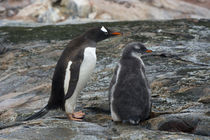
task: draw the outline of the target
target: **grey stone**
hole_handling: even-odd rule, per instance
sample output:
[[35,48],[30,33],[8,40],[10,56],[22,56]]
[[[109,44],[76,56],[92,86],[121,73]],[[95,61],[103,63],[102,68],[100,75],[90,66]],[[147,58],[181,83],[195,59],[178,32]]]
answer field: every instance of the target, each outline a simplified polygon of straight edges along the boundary
[[[39,119],[21,123],[17,126],[12,127],[0,130],[0,139],[42,139],[46,140],[63,139],[147,139],[167,139],[171,140],[182,139],[194,139],[209,140],[210,105],[208,100],[204,100],[209,96],[210,75],[209,66],[209,51],[210,45],[208,37],[210,32],[209,20],[174,20],[170,21],[143,21],[127,22],[105,23],[113,30],[123,32],[123,36],[103,41],[98,44],[97,51],[97,63],[95,71],[87,85],[80,95],[77,104],[77,110],[85,111],[86,115],[82,122],[68,121],[65,112],[57,110],[51,111],[45,116]],[[52,77],[57,60],[65,47],[71,39],[81,34],[86,30],[93,26],[101,26],[102,23],[92,23],[90,24],[67,25],[28,27],[0,27],[1,34],[0,39],[3,44],[9,49],[0,55],[0,127],[16,123],[14,122],[24,118],[39,110],[46,105],[50,94]],[[146,67],[146,73],[150,83],[152,91],[152,115],[150,119],[139,124],[141,125],[133,126],[128,124],[116,123],[112,122],[110,114],[108,98],[108,88],[112,76],[113,70],[121,55],[124,44],[133,41],[142,41],[148,48],[153,50],[153,53],[142,56],[144,62]]]

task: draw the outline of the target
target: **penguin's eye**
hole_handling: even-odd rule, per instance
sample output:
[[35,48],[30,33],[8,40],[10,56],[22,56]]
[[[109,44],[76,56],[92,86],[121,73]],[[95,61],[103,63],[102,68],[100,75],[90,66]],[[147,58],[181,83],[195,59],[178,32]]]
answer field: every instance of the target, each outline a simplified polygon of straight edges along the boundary
[[106,35],[108,35],[108,32],[103,33]]

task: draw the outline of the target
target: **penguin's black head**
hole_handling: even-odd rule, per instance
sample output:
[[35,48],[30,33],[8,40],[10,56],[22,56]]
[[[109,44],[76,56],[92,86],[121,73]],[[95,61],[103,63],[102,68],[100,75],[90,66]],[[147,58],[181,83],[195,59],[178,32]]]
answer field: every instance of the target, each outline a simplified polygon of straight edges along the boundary
[[123,55],[132,55],[137,53],[141,54],[148,53],[152,52],[152,50],[148,50],[144,45],[139,42],[131,42],[133,43],[128,43],[125,47],[123,53]]
[[111,37],[120,35],[122,34],[118,32],[114,32],[110,30],[104,26],[99,27],[93,28],[89,30],[84,34],[86,38],[90,39],[90,40],[98,42],[108,38]]

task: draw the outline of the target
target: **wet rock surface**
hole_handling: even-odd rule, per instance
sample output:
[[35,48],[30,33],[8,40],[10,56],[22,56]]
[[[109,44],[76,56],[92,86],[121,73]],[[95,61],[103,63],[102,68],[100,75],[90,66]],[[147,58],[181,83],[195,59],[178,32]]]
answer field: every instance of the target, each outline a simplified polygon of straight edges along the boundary
[[[44,26],[38,27],[0,27],[0,34],[1,45],[0,50],[0,127],[22,119],[45,106],[50,95],[51,81],[55,65],[61,53],[70,40],[84,31],[93,26],[102,25],[106,25],[114,30],[123,32],[124,36],[119,37],[106,40],[98,44],[97,51],[97,63],[95,71],[87,85],[80,95],[77,105],[77,110],[83,110],[86,114],[84,121],[80,122],[71,121],[67,120],[64,112],[58,110],[52,111],[40,119],[24,122],[20,125],[5,129],[0,130],[0,139],[42,139],[46,140],[51,139],[135,139],[198,139],[206,140],[210,138],[210,106],[209,102],[210,90],[210,24],[209,20],[175,20],[171,21],[147,21],[104,23],[95,23],[79,25]],[[112,76],[113,70],[120,57],[124,45],[132,41],[139,41],[144,43],[148,48],[153,50],[153,53],[143,56],[142,58],[146,66],[146,71],[152,90],[152,109],[153,113],[152,118],[136,126],[132,126],[128,124],[114,123],[111,119],[108,102],[108,87]]]

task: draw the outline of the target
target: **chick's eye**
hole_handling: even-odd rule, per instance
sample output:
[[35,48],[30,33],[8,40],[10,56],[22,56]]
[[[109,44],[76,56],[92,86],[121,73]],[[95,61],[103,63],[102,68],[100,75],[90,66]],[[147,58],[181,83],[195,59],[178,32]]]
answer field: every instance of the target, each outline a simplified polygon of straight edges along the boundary
[[144,48],[143,51],[146,51],[148,49]]

